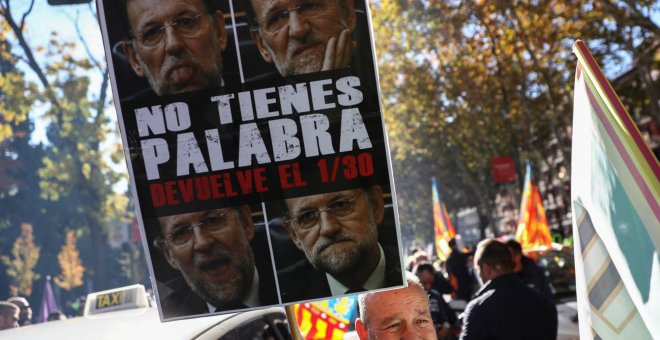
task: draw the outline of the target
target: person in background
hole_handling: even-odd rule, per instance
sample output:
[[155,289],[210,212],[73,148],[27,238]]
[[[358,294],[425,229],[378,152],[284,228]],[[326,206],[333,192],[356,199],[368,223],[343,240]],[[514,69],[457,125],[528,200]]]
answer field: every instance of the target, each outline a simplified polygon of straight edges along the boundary
[[557,336],[558,317],[556,307],[552,300],[538,292],[524,285],[513,272],[513,261],[508,247],[502,242],[492,239],[485,239],[478,244],[474,259],[475,267],[480,278],[484,284],[467,306],[464,313],[461,340],[486,339],[521,340],[525,339],[546,340],[555,340]]
[[9,302],[0,301],[0,330],[15,328],[19,327],[19,317],[20,309],[15,305]]
[[411,271],[413,271],[414,268],[418,263],[431,261],[430,260],[429,255],[428,256],[427,252],[420,248],[417,248],[409,257],[406,268],[406,270]]
[[446,268],[446,263],[436,260],[433,264],[436,274],[433,284],[432,288],[442,295],[448,294],[448,295],[456,296],[456,290],[449,280],[447,279]]
[[[431,262],[431,257],[425,250],[420,247],[413,247],[410,251],[410,255],[408,256],[406,268],[407,271],[414,272],[415,267],[420,263],[425,262]],[[437,291],[440,295],[447,294],[454,294],[455,290],[451,283],[447,280],[443,274],[443,269],[438,269],[440,270],[436,270],[436,276],[433,282],[433,289]]]
[[359,317],[356,321],[356,330],[360,340],[413,339],[437,339],[437,337],[430,310],[428,297],[417,277],[407,271],[407,287],[403,288],[359,295],[358,299]]
[[542,268],[537,265],[532,259],[523,254],[521,244],[512,239],[505,242],[511,253],[514,264],[513,272],[516,273],[523,283],[529,287],[535,289],[548,297],[548,298],[553,299],[554,294],[554,290],[551,285]]
[[444,339],[449,337],[451,332],[451,328],[455,326],[457,322],[457,318],[456,315],[439,292],[432,288],[436,279],[436,270],[430,262],[421,262],[416,265],[413,272],[419,279],[425,290],[429,296],[429,302],[431,313],[439,338]]
[[456,291],[456,298],[468,301],[471,299],[472,293],[473,281],[468,269],[468,261],[469,255],[464,252],[457,239],[458,237],[452,238],[448,243],[452,250],[446,262],[446,268],[451,280],[455,279],[457,284]]
[[17,306],[20,310],[20,314],[19,326],[26,326],[30,324],[32,319],[32,310],[27,300],[24,297],[17,296],[13,297],[10,297],[7,301]]

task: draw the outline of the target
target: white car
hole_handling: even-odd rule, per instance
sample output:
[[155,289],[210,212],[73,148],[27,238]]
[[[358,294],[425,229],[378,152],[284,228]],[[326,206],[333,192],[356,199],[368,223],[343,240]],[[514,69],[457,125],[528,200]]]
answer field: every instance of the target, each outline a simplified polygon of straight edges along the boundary
[[242,339],[290,339],[291,337],[284,309],[275,307],[244,312],[165,322],[160,321],[157,308],[150,301],[143,286],[135,285],[91,294],[87,297],[84,316],[37,324],[24,327],[0,331],[0,339],[20,340],[25,339],[64,339],[71,340],[82,339],[137,339],[198,339],[202,340],[209,339],[235,340]]

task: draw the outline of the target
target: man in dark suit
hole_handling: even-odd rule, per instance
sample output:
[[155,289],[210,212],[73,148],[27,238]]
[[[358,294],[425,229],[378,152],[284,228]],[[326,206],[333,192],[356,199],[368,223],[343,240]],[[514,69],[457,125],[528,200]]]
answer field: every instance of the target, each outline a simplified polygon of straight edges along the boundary
[[305,253],[306,258],[278,272],[279,285],[283,302],[289,302],[343,295],[350,293],[402,285],[404,281],[401,269],[400,255],[397,247],[381,245],[378,241],[378,225],[382,222],[384,214],[383,191],[378,185],[370,188],[350,190],[286,199],[287,215],[284,226],[296,246]]
[[433,289],[434,282],[438,276],[434,267],[430,262],[420,262],[414,266],[413,272],[419,279],[420,282],[429,296],[429,304],[434,324],[439,334],[448,335],[448,327],[453,327],[457,322],[457,318],[455,313],[437,290]]
[[514,266],[513,272],[517,274],[517,275],[525,285],[538,291],[547,296],[548,298],[553,299],[554,296],[553,289],[549,281],[542,268],[537,265],[532,259],[523,254],[521,244],[512,239],[506,242],[512,255]]
[[447,271],[451,278],[455,278],[456,282],[458,286],[456,290],[456,298],[469,302],[472,296],[473,277],[470,273],[467,266],[469,255],[463,251],[462,247],[458,241],[460,235],[456,235],[458,236],[450,239],[449,244],[452,250],[447,260],[446,265]]
[[161,217],[159,219],[159,235],[154,243],[163,255],[171,267],[180,272],[181,276],[158,287],[162,310],[165,318],[239,309],[269,305],[278,303],[274,280],[272,265],[268,257],[265,261],[256,260],[250,241],[255,237],[255,229],[249,207],[245,206],[218,209]]
[[558,330],[558,319],[556,306],[551,300],[537,291],[525,286],[513,272],[513,262],[508,247],[503,243],[493,239],[486,239],[479,243],[475,254],[474,263],[480,278],[485,284],[468,304],[465,310],[461,339],[465,340],[474,339],[506,339],[510,340],[523,339],[556,339]]

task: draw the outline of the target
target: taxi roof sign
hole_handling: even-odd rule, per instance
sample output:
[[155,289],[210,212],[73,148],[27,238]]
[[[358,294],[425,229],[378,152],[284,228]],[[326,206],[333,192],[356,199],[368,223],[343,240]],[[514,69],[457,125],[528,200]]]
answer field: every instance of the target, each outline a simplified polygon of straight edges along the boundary
[[129,286],[88,294],[86,301],[84,312],[85,317],[113,311],[149,307],[149,300],[145,289],[143,285],[137,284]]

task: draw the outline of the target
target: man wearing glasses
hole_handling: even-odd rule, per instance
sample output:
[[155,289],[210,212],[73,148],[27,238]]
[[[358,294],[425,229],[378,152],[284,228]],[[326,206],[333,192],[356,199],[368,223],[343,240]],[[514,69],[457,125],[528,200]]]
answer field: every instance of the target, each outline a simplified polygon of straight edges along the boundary
[[168,216],[159,218],[159,235],[154,242],[172,268],[180,272],[181,276],[158,288],[164,317],[168,318],[172,317],[241,309],[269,305],[278,303],[272,266],[269,258],[263,261],[256,259],[250,241],[255,237],[255,229],[249,207],[245,205],[235,208],[225,208]]
[[213,1],[191,0],[172,1],[166,0],[125,0],[125,9],[130,30],[130,38],[123,45],[123,49],[135,73],[141,77],[146,77],[155,93],[160,96],[225,85],[222,77],[223,65],[222,53],[227,45],[227,35],[225,30],[223,13],[212,6]]
[[252,25],[251,34],[264,60],[275,65],[281,75],[286,76],[343,68],[348,66],[356,49],[356,43],[351,35],[356,24],[356,18],[353,0],[249,0],[248,5],[248,13],[252,18]]
[[284,225],[295,245],[305,254],[307,258],[278,272],[279,285],[283,302],[289,302],[334,296],[394,286],[403,285],[403,279],[398,248],[378,244],[378,225],[382,222],[384,215],[383,191],[378,185],[370,188],[351,190],[286,199],[287,216]]

